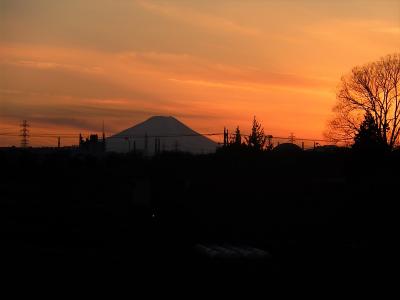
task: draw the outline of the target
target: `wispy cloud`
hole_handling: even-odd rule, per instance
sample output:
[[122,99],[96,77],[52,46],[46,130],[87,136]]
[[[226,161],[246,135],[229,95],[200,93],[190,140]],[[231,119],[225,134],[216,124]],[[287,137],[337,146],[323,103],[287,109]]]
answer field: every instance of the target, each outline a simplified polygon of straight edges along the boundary
[[230,33],[253,36],[258,35],[261,33],[259,29],[243,25],[222,17],[203,13],[187,8],[180,6],[175,6],[168,4],[163,4],[151,2],[143,0],[137,0],[137,3],[143,8],[151,12],[183,23],[187,25],[208,29]]
[[34,68],[41,69],[63,69],[69,71],[88,73],[96,73],[98,74],[103,72],[103,68],[96,66],[88,66],[68,64],[59,63],[48,61],[44,61],[22,60],[4,60],[0,62],[0,63],[4,64],[8,64],[17,66]]
[[[214,130],[201,123],[205,120],[213,120],[213,126],[223,126],[220,116],[225,115],[241,122],[255,111],[278,109],[290,109],[289,97],[303,94],[308,97],[327,96],[325,92],[332,82],[323,78],[302,75],[268,72],[259,68],[242,66],[238,64],[225,64],[192,55],[151,51],[133,51],[117,53],[91,52],[74,49],[42,48],[38,52],[34,46],[13,46],[7,51],[3,49],[4,59],[16,62],[0,65],[11,82],[5,86],[0,85],[3,90],[0,94],[0,100],[5,101],[1,116],[16,120],[26,118],[55,130],[78,129],[95,130],[104,119],[108,125],[108,131],[117,132],[152,115],[173,115],[179,117],[199,130]],[[88,72],[82,71],[99,65],[103,72]],[[14,101],[9,100],[11,94]],[[298,100],[292,100],[293,105]]]
[[381,27],[373,28],[372,31],[380,33],[383,33],[396,35],[400,35],[400,26],[387,26],[385,27]]
[[277,90],[294,92],[304,94],[315,94],[332,95],[331,91],[324,89],[312,88],[304,86],[291,85],[268,82],[261,83],[259,82],[239,82],[241,81],[221,82],[204,80],[200,80],[180,79],[171,78],[168,80],[184,84],[203,86],[206,87],[228,89],[234,92],[234,90],[242,90],[250,92],[264,92],[268,91],[272,89]]

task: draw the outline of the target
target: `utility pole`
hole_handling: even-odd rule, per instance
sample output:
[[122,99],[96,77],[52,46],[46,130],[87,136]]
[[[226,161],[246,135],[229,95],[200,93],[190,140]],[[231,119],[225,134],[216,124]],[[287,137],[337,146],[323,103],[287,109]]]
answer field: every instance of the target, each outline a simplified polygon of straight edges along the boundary
[[160,152],[160,145],[159,141],[160,142],[159,138],[156,137],[154,141],[155,149],[154,151],[156,155],[157,154]]
[[160,153],[161,151],[161,139],[159,138],[157,138],[157,153]]
[[104,121],[103,119],[102,126],[102,145],[103,149],[102,149],[104,153],[106,150],[106,143],[105,132]]
[[60,148],[61,144],[61,139],[59,135],[58,140],[58,148]]
[[144,153],[146,157],[148,153],[148,136],[146,131],[144,139]]
[[272,141],[273,137],[272,135],[266,135],[267,140],[267,144],[268,150],[272,150],[273,149],[273,145]]
[[25,120],[23,120],[23,121],[20,126],[21,126],[21,135],[20,133],[21,139],[21,147],[23,148],[27,148],[29,143],[29,139],[28,141],[29,135],[29,130],[28,128],[30,127],[27,121]]
[[227,130],[224,126],[224,143],[223,141],[224,147],[227,147],[229,142],[228,133],[228,128]]

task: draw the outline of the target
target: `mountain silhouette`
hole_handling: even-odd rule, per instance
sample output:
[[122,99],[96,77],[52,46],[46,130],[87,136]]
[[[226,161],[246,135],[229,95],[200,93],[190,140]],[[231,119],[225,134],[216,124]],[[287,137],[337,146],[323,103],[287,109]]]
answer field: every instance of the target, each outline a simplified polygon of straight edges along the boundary
[[193,153],[193,154],[210,153],[215,152],[218,144],[193,130],[172,116],[153,116],[145,121],[112,136],[106,139],[106,147],[107,151],[116,152],[126,152],[133,151],[144,152],[145,154],[152,155],[158,151],[179,151]]

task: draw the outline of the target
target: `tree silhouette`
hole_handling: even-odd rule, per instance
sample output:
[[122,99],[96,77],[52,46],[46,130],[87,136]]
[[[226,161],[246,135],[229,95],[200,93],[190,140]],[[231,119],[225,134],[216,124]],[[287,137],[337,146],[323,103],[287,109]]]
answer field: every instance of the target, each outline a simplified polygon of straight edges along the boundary
[[237,147],[243,146],[242,145],[242,140],[241,133],[238,125],[233,136],[230,142],[230,145]]
[[262,125],[257,121],[255,116],[254,116],[252,128],[251,133],[247,139],[246,137],[246,142],[248,147],[253,149],[256,150],[263,150],[265,146],[266,142],[266,138]]
[[385,143],[379,133],[379,129],[376,123],[374,118],[370,112],[365,113],[364,121],[361,124],[359,129],[355,136],[354,141],[353,149],[360,151],[369,152],[374,152],[385,149],[387,145]]
[[392,55],[389,55],[377,61],[361,66],[353,68],[350,74],[342,77],[340,86],[337,95],[337,103],[334,108],[336,115],[329,125],[329,129],[326,135],[331,139],[335,141],[349,141],[353,140],[358,131],[363,120],[363,116],[368,112],[373,118],[377,128],[377,133],[389,149],[393,149],[399,141],[400,127],[400,99],[399,95],[400,87],[400,53]]

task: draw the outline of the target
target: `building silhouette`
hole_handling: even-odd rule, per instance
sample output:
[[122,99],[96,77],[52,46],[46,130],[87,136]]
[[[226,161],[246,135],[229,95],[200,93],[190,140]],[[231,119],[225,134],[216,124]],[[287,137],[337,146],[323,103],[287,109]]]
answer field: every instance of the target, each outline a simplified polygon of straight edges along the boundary
[[103,131],[102,139],[99,139],[98,135],[96,134],[92,134],[87,138],[83,138],[81,133],[79,136],[79,149],[84,152],[92,153],[96,154],[97,153],[101,153],[105,152],[106,146],[106,144],[105,135]]

